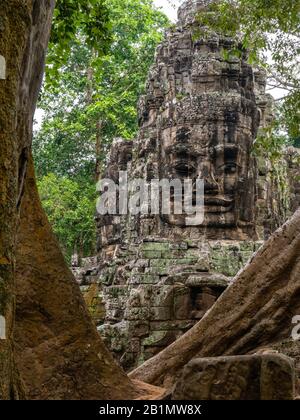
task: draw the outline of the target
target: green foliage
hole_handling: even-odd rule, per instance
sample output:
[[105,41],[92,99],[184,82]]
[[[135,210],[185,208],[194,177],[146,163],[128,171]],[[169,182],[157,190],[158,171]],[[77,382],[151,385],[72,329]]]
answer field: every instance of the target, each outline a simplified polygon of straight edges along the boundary
[[274,229],[280,226],[285,222],[289,215],[291,191],[288,181],[288,164],[285,153],[290,144],[290,140],[286,135],[281,133],[278,120],[275,120],[273,124],[263,129],[261,129],[254,143],[253,153],[256,157],[258,161],[263,163],[267,170],[267,179],[276,195],[271,203],[272,207],[277,206],[276,211],[273,207],[272,216],[274,218],[278,220],[272,220]]
[[[92,43],[87,42],[87,35],[83,24],[77,25],[76,36],[69,39],[68,44],[70,46],[66,62],[58,69],[54,79],[52,70],[49,74],[40,99],[39,106],[44,112],[42,125],[39,131],[34,134],[33,149],[38,178],[45,183],[49,174],[59,180],[68,180],[81,186],[81,194],[93,201],[95,197],[95,160],[105,161],[109,147],[114,137],[133,138],[137,131],[137,105],[138,97],[143,91],[148,71],[153,59],[156,46],[161,39],[165,28],[169,23],[165,15],[155,8],[152,0],[100,0],[99,4],[108,10],[110,22],[111,46],[105,54],[99,52]],[[72,247],[71,243],[79,236],[73,224],[68,225],[72,229],[67,240],[66,230],[63,236],[58,213],[52,211],[50,206],[44,203],[55,230],[64,246],[68,255]],[[60,55],[56,41],[50,44],[48,59],[48,70]],[[94,220],[87,211],[85,224]],[[100,143],[100,154],[96,147],[96,138]],[[67,207],[63,217],[69,218]],[[61,35],[66,30],[62,24]],[[64,239],[72,242],[64,245]],[[83,20],[76,17],[77,22]]]
[[293,139],[292,138],[293,144],[293,146],[297,148],[300,148],[300,137],[298,137]]
[[300,90],[295,89],[289,93],[282,103],[279,104],[282,115],[282,122],[284,126],[288,132],[289,136],[293,139],[298,138],[299,140],[300,134]]
[[[68,61],[54,84],[47,84],[44,88],[39,106],[45,113],[42,129],[36,134],[34,141],[34,151],[36,164],[39,176],[44,175],[50,171],[60,175],[70,174],[93,175],[91,168],[95,162],[95,144],[97,132],[96,123],[101,121],[102,160],[106,157],[108,147],[114,137],[132,138],[137,132],[137,114],[136,107],[138,98],[143,90],[147,73],[153,59],[156,45],[161,40],[163,29],[168,23],[166,16],[153,7],[152,0],[111,0],[105,2],[110,15],[113,38],[111,48],[108,54],[100,56],[85,42],[79,29],[77,38],[72,44]],[[50,47],[50,57],[52,52]]]
[[38,180],[38,186],[43,206],[47,214],[63,250],[69,262],[72,255],[75,250],[80,251],[84,255],[88,255],[95,246],[95,229],[94,224],[95,204],[94,191],[95,187],[88,185],[84,186],[69,178],[65,177],[59,177],[52,172]]
[[261,129],[254,143],[254,154],[258,157],[262,156],[268,160],[271,164],[275,164],[282,158],[282,154],[285,148],[290,145],[290,139],[284,134],[280,133],[280,128],[276,120],[273,124],[263,129]]
[[111,42],[110,22],[108,15],[108,10],[105,4],[105,0],[56,0],[56,5],[54,13],[47,65],[47,83],[55,83],[56,78],[59,77],[59,70],[67,61],[74,38],[81,32],[84,42],[101,53],[106,53]]
[[[84,113],[84,109],[81,110],[81,106],[71,108],[68,113],[68,109],[67,104],[61,103],[57,111],[49,109],[43,122],[41,130],[34,135],[33,147],[36,169],[39,178],[50,172],[54,173],[59,176],[68,176],[83,179],[88,179],[92,182],[93,178],[94,164],[94,131],[88,122]],[[66,95],[66,102],[68,100]]]

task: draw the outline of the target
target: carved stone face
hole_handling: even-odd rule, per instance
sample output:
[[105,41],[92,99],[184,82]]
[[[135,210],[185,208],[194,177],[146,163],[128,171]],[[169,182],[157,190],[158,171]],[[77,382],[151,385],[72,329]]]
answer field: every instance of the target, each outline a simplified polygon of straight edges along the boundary
[[[195,186],[197,179],[204,180],[204,210],[205,214],[203,224],[201,216],[196,223],[190,223],[193,216],[186,214],[175,214],[176,194],[170,197],[171,215],[161,214],[156,226],[174,237],[183,235],[196,237],[203,234],[210,238],[240,239],[254,234],[255,226],[255,164],[250,152],[259,127],[259,118],[253,69],[247,62],[247,53],[241,45],[236,45],[233,39],[211,32],[203,37],[199,26],[195,19],[195,14],[217,0],[186,0],[179,10],[179,27],[158,48],[154,67],[151,69],[147,84],[147,92],[140,102],[139,116],[140,130],[137,149],[138,155],[143,161],[144,171],[149,181],[152,177],[171,180],[178,179],[184,180],[192,179]],[[143,222],[145,235],[152,234],[154,229]],[[181,229],[192,225],[206,228],[204,232],[199,229]],[[195,205],[195,187],[192,196],[192,204]],[[155,162],[154,170],[149,170],[151,162]],[[238,50],[240,54],[234,54],[231,50]],[[214,228],[224,229],[222,234]],[[154,147],[147,146],[154,140]]]
[[[211,227],[236,227],[239,222],[244,223],[250,222],[253,215],[253,206],[251,204],[252,214],[249,207],[249,198],[252,204],[254,199],[253,169],[250,154],[250,149],[252,142],[251,117],[241,114],[237,106],[236,112],[222,112],[222,106],[219,111],[219,121],[211,121],[210,117],[205,110],[199,111],[201,118],[201,123],[183,126],[169,127],[164,129],[161,136],[161,162],[160,177],[170,179],[191,179],[195,180],[199,178],[204,180],[204,191],[205,213],[204,226]],[[186,215],[171,214],[163,217],[166,222],[172,225],[185,226]]]
[[[159,73],[153,73],[155,81],[150,83],[157,99],[163,98],[163,103],[155,111],[159,145],[158,149],[159,177],[170,179],[192,179],[195,185],[197,179],[202,179],[204,183],[205,218],[201,226],[210,227],[234,228],[240,226],[247,228],[253,225],[255,210],[255,170],[251,150],[259,123],[258,110],[255,97],[253,68],[246,63],[246,53],[241,46],[235,46],[233,40],[213,33],[204,39],[195,37],[186,30],[175,33],[167,51],[163,47],[158,51]],[[179,10],[179,20],[183,26],[192,22],[196,12],[204,9],[216,0],[187,0]],[[186,214],[175,214],[174,198],[171,197],[171,210],[173,204],[173,214],[160,216],[169,225],[184,227],[188,226]],[[231,49],[240,47],[240,56],[233,55]],[[151,117],[144,123],[151,126]],[[224,49],[229,53],[227,58],[223,53]],[[193,192],[193,205],[196,202]]]

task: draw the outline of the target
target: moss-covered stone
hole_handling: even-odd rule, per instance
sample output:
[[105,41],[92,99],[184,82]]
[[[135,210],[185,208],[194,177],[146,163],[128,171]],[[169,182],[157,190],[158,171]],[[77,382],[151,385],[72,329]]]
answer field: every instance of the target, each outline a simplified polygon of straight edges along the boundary
[[146,251],[141,251],[139,255],[140,255],[141,258],[146,259],[161,259],[162,257],[162,252],[159,250],[144,250]]
[[170,248],[170,246],[168,242],[146,242],[141,245],[141,249],[147,251],[168,251]]
[[165,347],[170,341],[170,331],[154,331],[150,336],[143,340],[142,341],[142,345],[145,347],[153,347],[151,346]]

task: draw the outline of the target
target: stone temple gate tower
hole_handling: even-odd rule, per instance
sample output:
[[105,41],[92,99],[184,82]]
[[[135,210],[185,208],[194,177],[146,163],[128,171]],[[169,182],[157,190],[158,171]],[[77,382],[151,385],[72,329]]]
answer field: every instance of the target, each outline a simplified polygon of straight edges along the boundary
[[[246,261],[260,245],[259,238],[260,229],[257,216],[259,198],[257,164],[250,153],[260,124],[265,124],[271,116],[270,99],[265,93],[265,77],[262,71],[252,68],[247,62],[247,53],[230,38],[213,32],[204,32],[197,22],[197,16],[212,2],[207,0],[188,0],[179,9],[177,26],[169,30],[164,40],[157,48],[154,64],[149,73],[145,93],[139,101],[139,134],[131,143],[117,138],[112,146],[104,177],[118,181],[119,171],[128,171],[129,179],[142,178],[149,182],[153,179],[204,179],[205,222],[195,226],[186,226],[186,215],[97,215],[98,239],[98,262],[83,279],[82,288],[99,330],[107,344],[127,370],[158,352],[194,325],[214,303]],[[232,54],[232,49],[239,49],[240,55]],[[174,198],[170,195],[171,209]]]

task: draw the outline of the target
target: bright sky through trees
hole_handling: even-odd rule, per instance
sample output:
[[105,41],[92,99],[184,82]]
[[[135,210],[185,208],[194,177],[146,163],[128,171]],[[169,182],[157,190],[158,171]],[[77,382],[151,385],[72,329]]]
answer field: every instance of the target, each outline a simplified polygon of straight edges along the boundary
[[172,21],[176,21],[177,17],[177,8],[181,1],[179,0],[154,0],[155,5],[162,8],[163,10]]

